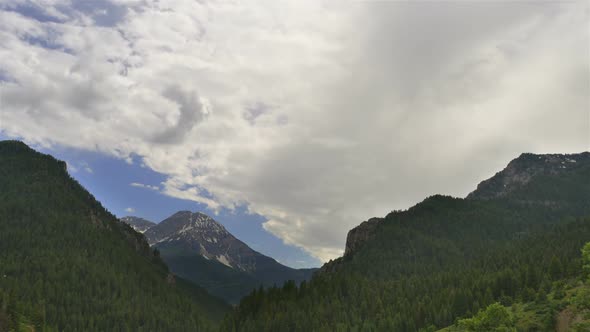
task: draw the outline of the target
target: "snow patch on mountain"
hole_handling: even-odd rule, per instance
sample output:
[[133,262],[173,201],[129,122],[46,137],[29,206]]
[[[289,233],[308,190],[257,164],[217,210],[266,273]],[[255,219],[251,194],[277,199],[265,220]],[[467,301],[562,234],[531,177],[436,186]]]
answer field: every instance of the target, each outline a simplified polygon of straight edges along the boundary
[[231,267],[233,268],[227,257],[224,255],[218,255],[216,258],[219,262],[229,267]]

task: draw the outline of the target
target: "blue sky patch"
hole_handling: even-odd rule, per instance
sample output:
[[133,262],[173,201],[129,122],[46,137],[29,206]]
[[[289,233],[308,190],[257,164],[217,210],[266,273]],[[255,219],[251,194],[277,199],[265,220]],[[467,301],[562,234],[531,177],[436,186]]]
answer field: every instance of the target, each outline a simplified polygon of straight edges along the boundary
[[26,17],[31,18],[40,22],[45,22],[62,23],[65,21],[52,15],[50,15],[41,7],[31,3],[22,5],[22,4],[10,6],[8,5],[0,5],[0,9],[7,11],[10,11],[18,13]]

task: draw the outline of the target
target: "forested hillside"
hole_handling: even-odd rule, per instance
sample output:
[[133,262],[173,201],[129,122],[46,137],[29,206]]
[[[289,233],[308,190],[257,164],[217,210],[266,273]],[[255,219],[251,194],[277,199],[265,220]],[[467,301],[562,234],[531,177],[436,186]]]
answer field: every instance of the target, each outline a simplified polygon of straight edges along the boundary
[[[292,283],[266,291],[258,291],[245,298],[224,323],[223,331],[272,331],[276,330],[315,331],[430,331],[451,325],[459,318],[471,316],[494,302],[526,302],[545,296],[559,286],[560,281],[580,274],[580,249],[590,238],[590,167],[589,153],[571,156],[555,155],[546,156],[524,155],[511,164],[507,172],[501,172],[467,199],[433,196],[405,211],[394,211],[384,218],[365,223],[351,233],[355,243],[347,246],[347,255],[325,265],[311,281],[298,288]],[[563,164],[568,159],[577,161]]]
[[110,213],[89,193],[67,174],[66,163],[34,151],[20,141],[2,141],[0,148],[0,331],[8,331],[25,326],[41,331],[198,331],[211,329],[228,308],[222,301],[208,295],[205,291],[171,275],[161,260],[149,247],[143,236],[119,221]]
[[472,317],[458,320],[455,324],[439,331],[442,332],[464,332],[477,331],[498,332],[521,331],[552,331],[563,332],[567,331],[580,332],[590,332],[590,243],[586,243],[582,251],[582,259],[581,264],[578,268],[579,273],[571,275],[564,279],[553,282],[551,286],[543,289],[533,298],[518,299],[518,302],[512,302],[510,298],[503,298],[500,303],[496,302],[481,310]]

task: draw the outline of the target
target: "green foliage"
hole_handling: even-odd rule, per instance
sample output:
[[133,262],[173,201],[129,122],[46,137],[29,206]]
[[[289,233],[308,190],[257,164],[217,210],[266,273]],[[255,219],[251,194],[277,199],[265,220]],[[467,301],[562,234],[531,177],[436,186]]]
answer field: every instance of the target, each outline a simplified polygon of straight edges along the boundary
[[573,325],[572,332],[586,332],[590,331],[590,322],[580,322]]
[[466,331],[475,332],[507,332],[516,331],[513,319],[511,314],[507,308],[498,303],[495,303],[488,306],[485,310],[481,310],[476,316],[472,318],[459,320],[458,324],[460,328],[464,328]]
[[589,274],[590,276],[590,242],[586,243],[582,249],[582,256],[583,270],[586,277],[588,277]]
[[0,250],[0,323],[0,329],[17,329],[27,319],[30,326],[41,331],[187,331],[206,330],[214,327],[210,319],[220,319],[227,307],[222,302],[209,296],[206,292],[170,275],[165,265],[150,249],[142,235],[120,222],[106,210],[81,186],[68,175],[65,164],[49,156],[35,152],[21,142],[0,142]]
[[572,302],[580,309],[590,309],[590,288],[583,288],[577,292]]

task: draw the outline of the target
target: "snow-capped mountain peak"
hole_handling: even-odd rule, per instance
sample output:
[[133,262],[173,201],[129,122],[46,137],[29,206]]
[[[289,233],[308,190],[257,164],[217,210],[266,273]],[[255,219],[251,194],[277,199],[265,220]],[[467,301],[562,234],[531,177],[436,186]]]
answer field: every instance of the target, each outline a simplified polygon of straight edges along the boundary
[[[227,231],[225,227],[207,215],[199,212],[183,211],[179,211],[144,233],[150,245],[181,245],[199,253],[206,258],[212,260],[216,260],[225,265],[234,268],[242,270],[246,270],[250,269],[252,264],[247,260],[242,259],[242,256],[248,257],[248,255],[242,255],[242,251],[253,251]],[[238,250],[237,254],[234,253]]]

